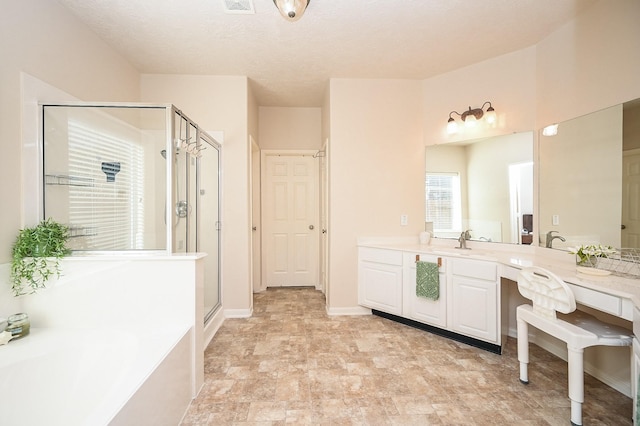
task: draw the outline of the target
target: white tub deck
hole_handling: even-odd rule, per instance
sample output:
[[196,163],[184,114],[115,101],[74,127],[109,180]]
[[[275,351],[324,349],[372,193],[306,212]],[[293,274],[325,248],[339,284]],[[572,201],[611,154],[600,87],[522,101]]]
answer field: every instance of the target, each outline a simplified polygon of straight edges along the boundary
[[45,425],[100,425],[128,423],[137,417],[149,415],[139,408],[157,402],[157,395],[149,395],[150,389],[158,386],[144,386],[149,380],[164,382],[171,388],[172,397],[180,399],[178,410],[183,410],[184,402],[191,399],[189,357],[190,327],[185,325],[157,330],[123,330],[109,329],[81,330],[46,328],[32,328],[30,335],[0,347],[0,425],[40,426]]

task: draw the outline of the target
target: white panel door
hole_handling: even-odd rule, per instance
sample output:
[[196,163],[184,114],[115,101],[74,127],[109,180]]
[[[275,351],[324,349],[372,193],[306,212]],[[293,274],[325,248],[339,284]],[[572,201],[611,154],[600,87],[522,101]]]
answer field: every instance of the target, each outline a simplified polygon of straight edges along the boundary
[[318,182],[317,163],[312,156],[264,154],[265,161],[263,185],[263,259],[264,271],[263,275],[267,287],[288,286],[316,286],[318,282],[318,197],[317,190]]

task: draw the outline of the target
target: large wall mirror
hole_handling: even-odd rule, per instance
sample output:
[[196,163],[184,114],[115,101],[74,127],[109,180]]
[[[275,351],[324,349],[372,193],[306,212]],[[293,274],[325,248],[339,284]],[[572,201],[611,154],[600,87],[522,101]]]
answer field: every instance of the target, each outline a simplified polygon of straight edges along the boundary
[[[599,111],[558,124],[557,134],[547,136],[541,135],[539,141],[539,228],[541,244],[561,249],[565,249],[583,244],[597,244],[610,245],[617,248],[640,248],[640,99]],[[552,236],[557,237],[550,241],[547,237],[548,232],[553,232]]]
[[491,242],[531,244],[533,235],[533,131],[475,140],[426,146],[426,228],[432,231],[434,236],[440,238],[458,238],[463,231],[470,230],[470,240]]

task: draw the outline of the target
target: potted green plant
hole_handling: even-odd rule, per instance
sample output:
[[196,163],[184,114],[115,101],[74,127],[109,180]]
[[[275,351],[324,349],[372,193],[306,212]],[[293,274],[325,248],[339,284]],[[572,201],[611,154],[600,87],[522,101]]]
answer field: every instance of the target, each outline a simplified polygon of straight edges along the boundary
[[12,289],[15,296],[33,293],[45,287],[45,283],[53,276],[61,276],[60,259],[70,252],[66,245],[69,235],[68,227],[49,218],[40,222],[37,226],[20,230],[13,246],[12,251],[11,275]]
[[616,249],[610,246],[596,245],[583,245],[570,249],[568,253],[576,255],[576,264],[589,267],[596,267],[598,258],[607,258],[617,253]]

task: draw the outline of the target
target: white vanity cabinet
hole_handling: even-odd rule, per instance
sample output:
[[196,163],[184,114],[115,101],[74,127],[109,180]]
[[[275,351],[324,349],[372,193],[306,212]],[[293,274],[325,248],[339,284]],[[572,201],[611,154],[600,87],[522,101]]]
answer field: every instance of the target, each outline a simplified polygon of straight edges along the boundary
[[358,276],[358,301],[360,305],[373,309],[396,315],[402,315],[403,273],[403,255],[401,251],[366,247],[359,247]]
[[[440,257],[434,255],[420,254],[405,252],[403,259],[404,268],[403,271],[403,316],[420,322],[442,328],[447,328],[447,291],[446,260]],[[416,296],[416,262],[417,260],[440,264],[439,271],[439,296],[438,300],[432,300]]]
[[450,329],[455,332],[492,343],[500,344],[499,321],[499,284],[496,263],[478,260],[454,259],[449,260],[449,266],[451,273],[451,294],[449,300],[449,308]]
[[[450,256],[440,256],[430,253],[361,246],[358,252],[358,298],[359,304],[374,310],[382,316],[499,353],[501,349],[500,304],[500,288],[497,264],[494,262]],[[440,264],[439,275],[439,297],[437,301],[416,296],[416,259]]]

